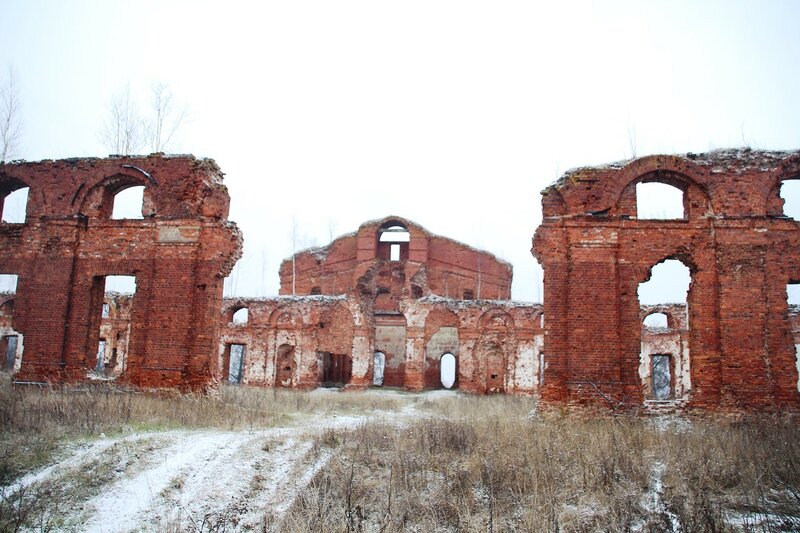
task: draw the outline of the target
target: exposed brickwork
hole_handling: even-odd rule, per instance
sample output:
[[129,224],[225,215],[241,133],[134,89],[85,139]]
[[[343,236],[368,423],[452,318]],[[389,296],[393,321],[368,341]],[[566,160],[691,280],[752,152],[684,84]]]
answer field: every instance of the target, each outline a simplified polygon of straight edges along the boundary
[[[543,192],[543,222],[533,238],[533,251],[545,270],[546,366],[542,398],[548,402],[604,405],[609,397],[628,406],[641,406],[645,393],[639,372],[641,345],[641,311],[637,294],[638,284],[648,279],[652,266],[666,259],[679,259],[691,269],[692,283],[688,296],[688,346],[691,389],[688,393],[688,406],[709,409],[796,409],[800,404],[794,342],[787,307],[786,284],[800,280],[800,225],[782,215],[781,182],[800,176],[800,153],[734,150],[684,156],[650,156],[630,162],[573,170]],[[683,190],[685,218],[677,220],[637,220],[635,184],[649,181],[663,182]]]
[[[418,298],[429,294],[458,299],[509,299],[512,274],[511,265],[487,253],[449,239],[434,235],[413,222],[395,216],[364,223],[357,232],[339,237],[327,246],[301,252],[283,262],[280,269],[280,295],[293,295],[326,294],[330,295],[351,294],[356,291],[372,291],[371,297],[386,293],[384,309],[396,310],[400,298]],[[380,242],[381,230],[393,226],[401,226],[407,229],[410,241],[401,247],[400,261],[391,261],[387,244]]]
[[[241,254],[241,234],[227,219],[229,199],[220,170],[213,161],[186,156],[166,157],[157,154],[146,157],[62,160],[0,165],[0,192],[4,198],[13,190],[30,186],[25,223],[0,225],[0,273],[19,275],[13,328],[24,335],[24,355],[17,381],[77,381],[86,379],[96,366],[101,330],[105,275],[135,275],[137,290],[131,304],[126,368],[121,378],[132,384],[149,387],[203,388],[217,375],[216,354],[223,279]],[[144,186],[143,219],[114,220],[110,219],[115,194],[131,186]]]
[[[247,354],[243,382],[273,386],[314,387],[326,382],[331,374],[342,375],[330,369],[337,357],[350,358],[341,363],[349,372],[349,377],[338,381],[351,387],[367,387],[376,382],[375,355],[380,352],[383,362],[382,385],[418,390],[442,387],[439,362],[443,354],[452,353],[456,361],[456,387],[473,392],[510,392],[535,393],[538,381],[538,354],[542,341],[537,306],[508,301],[512,277],[511,266],[487,253],[430,233],[414,223],[396,216],[363,224],[357,232],[338,238],[326,247],[304,251],[283,262],[280,273],[282,297],[267,299],[227,299],[221,316],[222,332],[219,350],[222,367],[229,363],[230,344],[246,344]],[[247,326],[232,323],[233,311],[243,306],[251,311]],[[407,232],[407,239],[397,243],[381,241],[381,233],[388,228],[397,229],[391,236]],[[275,313],[291,314],[292,320],[274,321]],[[393,261],[392,244],[398,247]],[[276,363],[284,356],[285,365]]]

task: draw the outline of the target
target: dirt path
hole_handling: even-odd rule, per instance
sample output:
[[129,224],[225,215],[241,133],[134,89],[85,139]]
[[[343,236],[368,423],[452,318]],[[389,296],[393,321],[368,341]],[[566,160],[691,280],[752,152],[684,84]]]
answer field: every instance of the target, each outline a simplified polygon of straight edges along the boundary
[[388,417],[399,421],[416,414],[414,404],[407,404],[398,413],[371,412],[367,415],[351,416],[324,415],[300,416],[288,427],[238,431],[206,430],[176,430],[142,433],[69,445],[59,462],[24,477],[5,490],[25,493],[60,494],[65,503],[52,511],[57,529],[104,533],[162,530],[261,530],[266,525],[277,524],[298,494],[330,459],[331,453],[325,446],[315,445],[315,439],[328,431],[352,430],[365,420]]

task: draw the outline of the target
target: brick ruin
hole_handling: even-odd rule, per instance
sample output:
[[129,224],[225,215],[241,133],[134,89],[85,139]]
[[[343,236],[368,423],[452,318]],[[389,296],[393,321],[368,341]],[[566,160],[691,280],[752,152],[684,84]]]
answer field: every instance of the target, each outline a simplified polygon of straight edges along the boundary
[[356,232],[338,238],[327,246],[303,251],[284,261],[280,269],[280,297],[258,299],[226,298],[223,307],[219,354],[224,377],[232,381],[269,386],[310,388],[322,385],[343,385],[360,388],[376,385],[418,390],[451,387],[477,393],[534,393],[539,373],[537,354],[541,351],[540,306],[510,301],[511,266],[488,253],[433,234],[411,221],[396,216],[365,223]]
[[[369,222],[323,247],[301,251],[280,265],[280,296],[265,298],[222,298],[222,281],[241,254],[242,238],[235,225],[227,220],[229,199],[218,167],[210,160],[156,154],[146,157],[51,161],[0,165],[0,190],[5,197],[19,188],[30,187],[25,222],[0,224],[3,252],[0,273],[18,275],[17,293],[0,293],[0,352],[18,382],[72,382],[110,378],[141,387],[203,388],[221,381],[257,386],[307,388],[329,385],[356,389],[383,385],[411,390],[454,388],[474,393],[534,394],[547,404],[627,409],[797,410],[800,403],[800,310],[787,302],[787,286],[800,283],[800,226],[784,214],[781,184],[800,177],[800,153],[733,150],[681,156],[653,156],[616,164],[572,170],[542,192],[543,220],[533,239],[533,251],[545,272],[544,305],[510,301],[511,266],[490,254],[429,232],[411,221],[395,216]],[[684,301],[642,302],[638,292],[665,261],[684,264],[692,280]],[[636,191],[655,182],[675,189],[682,197],[680,214],[654,217],[640,213]],[[112,216],[115,195],[130,187],[144,188],[141,217],[121,219]],[[110,276],[135,276],[135,295],[114,293],[103,282]]]
[[[545,272],[544,312],[547,317],[544,382],[540,395],[545,402],[585,405],[640,406],[658,400],[652,386],[655,363],[664,371],[659,378],[671,380],[663,400],[703,409],[797,409],[800,399],[798,388],[796,316],[790,316],[786,286],[800,282],[800,225],[785,215],[780,190],[784,180],[800,178],[800,152],[769,152],[744,149],[678,156],[649,156],[629,162],[572,170],[543,192],[543,220],[533,238],[533,250]],[[643,331],[643,311],[637,294],[641,284],[650,279],[654,266],[666,260],[680,261],[692,275],[684,313],[671,313],[671,332]],[[672,219],[646,219],[637,215],[637,186],[658,182],[681,191],[683,212]],[[657,337],[662,346],[643,349],[644,340]]]
[[[18,276],[12,305],[3,304],[3,320],[16,335],[4,335],[6,348],[11,340],[21,357],[16,375],[16,382],[70,382],[118,376],[126,383],[146,387],[204,388],[216,375],[215,360],[223,282],[241,253],[242,239],[237,227],[227,220],[229,199],[220,170],[212,160],[155,154],[148,157],[95,159],[89,158],[0,165],[0,192],[5,200],[15,190],[28,189],[27,208],[22,221],[0,224],[0,274]],[[115,197],[131,187],[142,191],[141,212],[130,218],[114,218]],[[129,300],[106,296],[106,277],[127,275],[136,286],[135,295]]]

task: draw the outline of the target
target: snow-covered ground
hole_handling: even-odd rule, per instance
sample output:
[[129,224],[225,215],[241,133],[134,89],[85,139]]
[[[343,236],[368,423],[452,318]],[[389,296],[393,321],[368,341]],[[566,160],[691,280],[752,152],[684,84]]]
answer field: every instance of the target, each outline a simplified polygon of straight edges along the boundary
[[[301,415],[286,427],[236,431],[210,430],[175,430],[139,433],[111,438],[101,435],[98,439],[71,444],[64,450],[59,461],[24,477],[5,489],[6,496],[54,486],[63,487],[71,503],[58,509],[60,527],[70,530],[103,533],[164,530],[260,530],[269,523],[276,524],[289,508],[298,493],[330,459],[331,449],[314,443],[327,432],[353,429],[366,420],[389,418],[398,422],[417,413],[412,401],[397,413],[372,412],[367,415]],[[70,490],[79,474],[90,477],[88,490]]]

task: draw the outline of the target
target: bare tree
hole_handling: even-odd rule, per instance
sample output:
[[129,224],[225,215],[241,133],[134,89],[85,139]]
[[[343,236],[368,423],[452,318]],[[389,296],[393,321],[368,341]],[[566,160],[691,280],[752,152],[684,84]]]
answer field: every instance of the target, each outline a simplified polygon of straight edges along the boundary
[[4,162],[19,155],[21,139],[21,121],[19,97],[15,73],[12,67],[9,67],[7,77],[0,86],[0,162]]
[[135,102],[131,97],[130,86],[126,85],[123,91],[113,97],[109,105],[109,113],[104,128],[101,133],[101,140],[105,146],[112,154],[130,155],[141,149],[143,145],[144,135],[144,126]]
[[151,152],[162,152],[168,149],[175,133],[183,121],[186,114],[185,109],[176,106],[173,94],[168,85],[161,83],[156,83],[151,86],[152,96],[151,104],[152,117],[147,126],[147,139]]
[[628,141],[631,159],[636,159],[637,155],[637,136],[636,127],[635,123],[630,123],[627,131],[628,137]]

